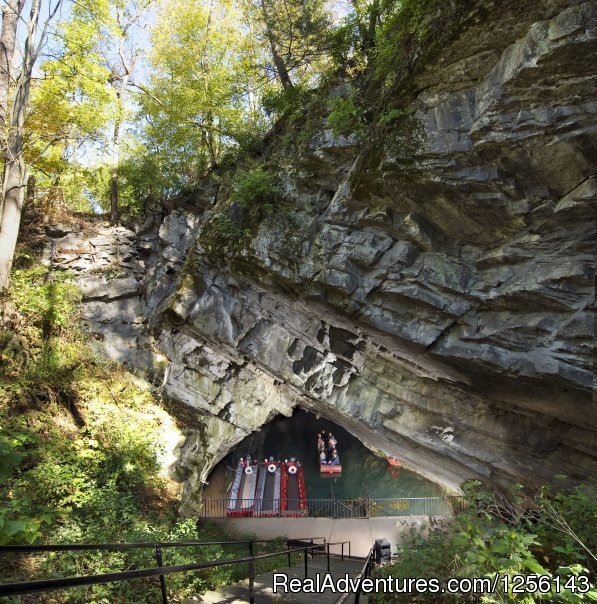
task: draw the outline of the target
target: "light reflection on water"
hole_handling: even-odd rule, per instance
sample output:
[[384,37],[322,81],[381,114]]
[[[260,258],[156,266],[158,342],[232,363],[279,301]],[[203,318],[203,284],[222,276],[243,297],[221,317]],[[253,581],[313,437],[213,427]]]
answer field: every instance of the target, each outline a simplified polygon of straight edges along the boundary
[[[349,498],[362,496],[362,484],[366,487],[369,497],[375,498],[406,497],[428,497],[441,495],[441,487],[418,474],[402,468],[394,478],[388,470],[387,459],[376,456],[355,437],[334,423],[299,409],[290,418],[278,417],[240,443],[216,468],[209,479],[210,485],[204,491],[204,498],[226,498],[225,487],[229,486],[230,472],[225,478],[225,467],[235,467],[239,457],[249,454],[259,459],[272,456],[276,459],[295,457],[303,463],[308,497],[312,499],[336,497]],[[320,430],[332,431],[338,443],[337,447],[343,470],[341,478],[320,478],[316,446],[317,434]]]

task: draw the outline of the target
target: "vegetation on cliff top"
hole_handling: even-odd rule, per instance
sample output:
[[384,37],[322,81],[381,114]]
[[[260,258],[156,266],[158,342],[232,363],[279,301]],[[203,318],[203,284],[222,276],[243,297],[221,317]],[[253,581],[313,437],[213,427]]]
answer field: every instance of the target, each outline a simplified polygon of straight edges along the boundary
[[[322,0],[142,0],[81,0],[42,0],[33,4],[28,35],[24,35],[23,1],[9,0],[2,24],[4,38],[23,44],[23,64],[0,66],[6,100],[0,102],[6,126],[2,142],[7,159],[0,212],[6,223],[0,230],[0,291],[7,285],[27,182],[28,203],[47,207],[58,204],[77,210],[109,211],[112,222],[142,211],[145,200],[175,196],[194,187],[220,167],[258,155],[269,132],[280,120],[310,123],[309,112],[322,110],[334,132],[365,136],[375,117],[375,102],[368,99],[367,90],[388,90],[411,68],[417,52],[455,20],[446,18],[456,10],[435,0],[354,0],[342,12]],[[326,109],[314,90],[326,90],[326,83],[347,79],[357,83],[352,99],[339,99]],[[221,220],[220,231],[231,231]]]

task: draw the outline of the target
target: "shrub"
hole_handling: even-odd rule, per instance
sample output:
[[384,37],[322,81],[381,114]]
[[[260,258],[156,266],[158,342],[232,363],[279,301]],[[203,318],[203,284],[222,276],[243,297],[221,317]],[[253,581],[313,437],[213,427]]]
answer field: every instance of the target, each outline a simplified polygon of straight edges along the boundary
[[[584,535],[590,545],[591,521],[597,512],[597,501],[589,496],[584,486],[571,493],[560,493],[554,496],[546,496],[545,491],[532,501],[520,501],[515,495],[512,502],[479,489],[479,482],[473,482],[467,486],[468,509],[457,516],[447,528],[432,530],[426,539],[415,529],[411,527],[409,538],[398,548],[399,563],[380,569],[380,575],[403,579],[409,577],[437,577],[444,584],[451,577],[484,577],[530,575],[560,576],[562,588],[558,594],[554,589],[541,595],[541,601],[578,602],[597,599],[597,592],[594,588],[586,593],[565,588],[566,584],[584,585],[589,579],[578,579],[579,575],[588,576],[589,556],[582,554],[578,542],[571,535]],[[461,593],[453,594],[443,593],[430,596],[409,594],[403,601],[399,596],[377,596],[376,602],[470,602],[470,595]],[[528,593],[514,593],[511,588],[505,593],[501,579],[496,592],[483,594],[479,601],[489,604],[515,601],[531,604],[536,600]],[[556,506],[569,531],[554,530],[551,511]],[[533,514],[528,513],[528,505],[534,506]]]
[[273,203],[277,190],[274,176],[266,171],[262,167],[257,167],[250,171],[246,172],[241,172],[237,180],[231,200],[241,207],[248,208],[259,206],[267,213],[273,212]]
[[348,98],[338,97],[331,98],[328,104],[329,111],[328,122],[335,136],[355,134],[359,137],[363,135],[365,127],[364,113],[362,108],[355,101],[354,96]]

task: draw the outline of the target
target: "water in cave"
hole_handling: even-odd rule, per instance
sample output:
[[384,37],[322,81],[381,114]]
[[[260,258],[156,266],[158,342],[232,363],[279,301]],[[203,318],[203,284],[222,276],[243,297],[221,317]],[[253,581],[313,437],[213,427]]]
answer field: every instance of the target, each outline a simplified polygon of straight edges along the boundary
[[[437,496],[441,494],[441,487],[414,472],[401,468],[397,476],[392,476],[388,469],[387,459],[376,455],[362,444],[360,440],[338,425],[303,410],[296,410],[291,417],[277,417],[241,442],[218,464],[208,479],[209,483],[202,494],[207,499],[227,498],[227,490],[232,480],[232,468],[236,467],[239,457],[246,457],[249,453],[253,458],[263,459],[270,456],[280,460],[295,457],[303,463],[308,497],[312,499],[321,498],[344,498],[361,497],[363,484],[371,498],[418,497]],[[338,450],[343,470],[341,478],[321,478],[316,450],[317,434],[322,429],[333,433],[338,443]]]

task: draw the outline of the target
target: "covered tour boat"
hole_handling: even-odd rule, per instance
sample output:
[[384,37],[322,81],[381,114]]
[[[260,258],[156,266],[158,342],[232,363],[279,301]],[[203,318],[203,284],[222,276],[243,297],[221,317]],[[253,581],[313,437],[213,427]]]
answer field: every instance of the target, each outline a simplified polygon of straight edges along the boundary
[[298,460],[291,459],[290,461],[286,460],[282,465],[281,472],[281,512],[282,516],[298,517],[307,515],[307,502],[306,489],[302,464]]
[[277,516],[280,510],[282,464],[278,461],[273,461],[271,458],[259,464],[259,475],[257,483],[255,507],[253,515],[258,517]]
[[258,463],[247,456],[247,459],[241,458],[237,466],[233,483],[231,489],[226,511],[226,516],[237,517],[241,517],[252,516],[255,503],[255,494],[258,472]]

